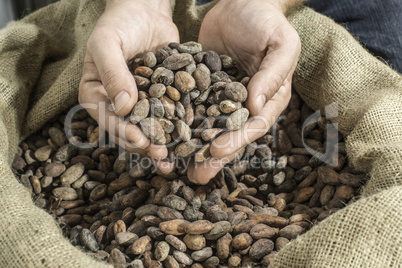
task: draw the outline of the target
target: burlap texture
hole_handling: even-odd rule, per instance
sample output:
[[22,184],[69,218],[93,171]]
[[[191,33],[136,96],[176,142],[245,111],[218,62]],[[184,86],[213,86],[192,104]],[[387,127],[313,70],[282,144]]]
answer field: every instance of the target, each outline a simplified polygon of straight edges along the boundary
[[99,1],[89,1],[67,0],[42,9],[21,21],[12,23],[0,32],[0,157],[0,267],[112,267],[108,264],[97,262],[73,246],[63,236],[56,222],[48,213],[34,205],[28,192],[15,178],[10,168],[19,141],[27,135],[39,129],[43,124],[54,116],[77,102],[77,91],[82,71],[82,65],[85,52],[86,42],[96,20],[103,11],[104,5]]
[[[371,177],[364,189],[360,200],[331,216],[288,245],[277,256],[272,267],[400,267],[402,257],[402,208],[402,134],[402,77],[369,54],[339,25],[307,8],[303,8],[291,14],[289,19],[300,35],[302,42],[302,52],[294,79],[294,86],[306,102],[314,109],[323,109],[326,105],[336,101],[339,108],[337,120],[340,131],[347,136],[347,148],[349,160],[358,170],[370,173]],[[74,247],[64,238],[52,217],[34,205],[28,192],[15,179],[10,167],[18,142],[24,137],[37,130],[52,117],[76,103],[86,41],[96,20],[104,9],[104,1],[88,1],[68,0],[49,6],[16,23],[12,23],[0,33],[0,156],[0,267],[110,267],[96,262]],[[181,41],[196,40],[202,18],[210,6],[193,9],[194,1],[176,0],[174,19],[180,29]]]

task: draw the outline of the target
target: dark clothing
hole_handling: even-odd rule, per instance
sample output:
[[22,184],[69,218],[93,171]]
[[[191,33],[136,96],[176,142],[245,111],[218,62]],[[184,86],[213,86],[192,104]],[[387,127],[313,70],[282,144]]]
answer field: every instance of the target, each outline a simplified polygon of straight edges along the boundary
[[[310,0],[307,5],[318,12],[327,16],[333,19],[338,23],[342,24],[348,29],[350,33],[358,39],[360,43],[376,56],[390,65],[394,69],[402,74],[402,0]],[[209,2],[211,0],[197,0],[197,4],[201,4]]]
[[330,17],[339,23],[343,24],[353,36],[357,37],[360,43],[376,56],[385,61],[394,69],[402,73],[402,0],[363,0],[313,0],[306,4],[318,12]]

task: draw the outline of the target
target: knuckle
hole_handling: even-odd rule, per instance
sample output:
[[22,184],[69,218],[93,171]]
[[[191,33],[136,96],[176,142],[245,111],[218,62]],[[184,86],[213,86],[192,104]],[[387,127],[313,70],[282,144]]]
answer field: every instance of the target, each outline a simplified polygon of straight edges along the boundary
[[269,92],[277,92],[278,90],[282,85],[285,79],[284,75],[280,73],[277,72],[271,75],[269,82],[268,80],[269,85],[269,89],[268,87]]
[[102,83],[104,86],[108,94],[109,98],[113,98],[117,93],[118,87],[120,82],[119,75],[116,71],[111,68],[112,69],[109,69],[105,70]]

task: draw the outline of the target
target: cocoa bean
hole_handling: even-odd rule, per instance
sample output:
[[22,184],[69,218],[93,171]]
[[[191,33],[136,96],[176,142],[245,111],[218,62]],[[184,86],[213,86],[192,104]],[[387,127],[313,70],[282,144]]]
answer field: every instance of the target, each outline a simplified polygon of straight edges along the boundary
[[268,254],[274,249],[274,244],[271,240],[264,238],[262,238],[253,243],[253,244],[250,249],[249,252],[250,257],[255,260],[259,260],[261,259]]
[[190,140],[191,138],[191,130],[189,126],[184,122],[181,120],[177,120],[175,123],[175,128],[180,138],[185,142]]
[[166,88],[166,92],[169,97],[174,101],[179,101],[181,97],[181,95],[179,91],[175,88],[171,86],[167,86]]
[[184,43],[177,46],[178,51],[182,53],[188,53],[193,55],[198,53],[201,52],[202,48],[201,44],[198,43],[193,41],[189,41],[189,42]]
[[154,83],[161,83],[165,85],[166,86],[168,86],[172,84],[174,80],[174,75],[172,71],[167,68],[161,67],[157,67],[159,68],[155,69],[151,77],[151,82]]
[[248,248],[252,243],[253,241],[252,237],[248,234],[246,233],[242,233],[235,236],[232,241],[231,244],[233,247],[234,248],[240,250]]
[[249,112],[246,108],[242,108],[238,110],[237,110],[230,115],[227,119],[226,124],[226,128],[230,130],[237,130],[241,128],[246,122],[248,118],[249,114]]
[[235,102],[242,102],[246,101],[248,94],[247,90],[245,86],[238,82],[231,82],[225,85],[225,95],[231,100]]
[[293,239],[294,239],[299,235],[301,235],[305,231],[303,227],[293,224],[286,226],[279,231],[279,235],[286,238],[290,240]]
[[187,248],[184,242],[183,242],[178,238],[175,236],[168,234],[170,235],[166,235],[165,240],[177,250],[180,251],[184,252],[188,249]]
[[141,120],[140,124],[141,128],[145,135],[149,137],[153,143],[157,144],[161,144],[162,145],[166,143],[166,140],[164,134],[163,129],[161,125],[158,121],[153,118],[146,118],[142,120]]
[[176,156],[183,157],[188,157],[194,154],[202,145],[202,143],[200,139],[195,138],[188,141],[182,143],[176,146],[175,152]]
[[191,55],[187,53],[176,53],[178,54],[173,54],[168,57],[163,61],[162,65],[166,68],[170,70],[177,70],[189,64],[193,61],[193,59]]
[[168,256],[170,248],[169,244],[163,241],[159,243],[158,244],[155,249],[155,253],[154,254],[157,261],[164,261]]
[[189,250],[194,250],[194,251],[203,249],[206,245],[206,240],[204,236],[197,234],[188,234],[184,236],[183,240]]
[[210,76],[211,72],[209,68],[204,64],[200,63],[201,64],[198,64],[196,69],[193,74],[194,79],[197,87],[201,92],[207,90],[211,84],[211,80]]
[[217,53],[213,51],[207,51],[204,56],[204,60],[206,65],[209,69],[213,73],[220,71],[221,71],[222,67],[221,59]]
[[189,222],[183,219],[177,219],[173,220],[162,222],[159,224],[159,228],[164,232],[167,234],[176,235],[181,235],[185,234],[185,229],[189,223]]
[[217,247],[216,245],[217,251],[217,255],[221,261],[225,261],[229,256],[230,252],[230,246],[232,242],[232,237],[228,232],[227,234],[217,240]]
[[175,75],[174,79],[175,83],[175,88],[176,88],[182,93],[188,93],[194,89],[196,84],[196,83],[193,77],[188,73],[184,71],[178,71]]
[[134,74],[137,75],[145,77],[149,79],[150,79],[153,73],[153,70],[150,68],[146,66],[141,66],[137,67],[134,71]]
[[256,240],[264,238],[271,238],[278,234],[278,229],[272,228],[268,226],[265,224],[258,224],[254,226],[253,226],[250,231],[250,236],[251,234],[252,238]]
[[144,236],[134,241],[134,242],[131,246],[127,248],[126,253],[127,254],[139,255],[143,254],[147,251],[152,249],[151,238],[148,236]]

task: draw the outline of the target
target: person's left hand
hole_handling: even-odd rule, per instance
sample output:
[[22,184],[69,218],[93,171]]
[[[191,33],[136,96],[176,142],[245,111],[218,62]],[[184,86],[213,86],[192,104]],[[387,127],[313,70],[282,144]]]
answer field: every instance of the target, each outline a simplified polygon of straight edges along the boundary
[[289,2],[296,3],[302,1],[286,0],[221,0],[216,6],[209,11],[205,17],[200,30],[199,41],[202,45],[204,50],[213,50],[220,54],[226,54],[233,57],[242,70],[252,77],[248,85],[248,98],[245,105],[250,110],[251,119],[239,130],[223,134],[214,141],[211,146],[211,158],[202,163],[190,165],[187,175],[191,181],[200,184],[205,184],[221,170],[225,164],[233,159],[237,151],[265,134],[287,106],[291,96],[291,82],[293,73],[296,67],[301,48],[299,36],[284,15],[289,7]]

